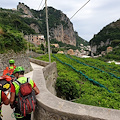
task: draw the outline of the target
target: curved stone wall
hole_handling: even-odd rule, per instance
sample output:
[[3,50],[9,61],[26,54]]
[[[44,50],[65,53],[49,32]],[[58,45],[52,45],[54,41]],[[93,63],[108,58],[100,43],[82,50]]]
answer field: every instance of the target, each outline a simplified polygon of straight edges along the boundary
[[[33,78],[35,81],[40,90],[40,94],[38,95],[37,96],[37,105],[36,109],[34,113],[34,120],[120,120],[120,110],[110,109],[99,107],[74,103],[67,101],[63,100],[59,98],[54,95],[49,91],[48,90],[46,86],[45,78],[43,72],[43,70],[37,69],[36,68],[33,72]],[[41,61],[31,59],[30,61],[34,60],[34,63],[38,63],[38,61],[40,66]],[[53,67],[52,63],[48,65],[52,67]]]

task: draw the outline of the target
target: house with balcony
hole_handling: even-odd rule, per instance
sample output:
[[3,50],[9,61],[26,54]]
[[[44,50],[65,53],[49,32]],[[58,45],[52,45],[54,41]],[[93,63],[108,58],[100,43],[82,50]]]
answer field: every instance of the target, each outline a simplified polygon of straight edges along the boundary
[[45,48],[46,44],[46,41],[44,37],[44,35],[39,34],[35,35],[29,34],[31,35],[24,35],[24,39],[28,40],[27,41],[32,43],[37,46],[43,44]]

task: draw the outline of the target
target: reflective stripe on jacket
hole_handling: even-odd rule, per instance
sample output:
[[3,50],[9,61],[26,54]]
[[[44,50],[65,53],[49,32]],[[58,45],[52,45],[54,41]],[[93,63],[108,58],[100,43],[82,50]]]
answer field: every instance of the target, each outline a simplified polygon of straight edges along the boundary
[[6,67],[6,70],[15,69],[16,68],[15,64],[14,66]]

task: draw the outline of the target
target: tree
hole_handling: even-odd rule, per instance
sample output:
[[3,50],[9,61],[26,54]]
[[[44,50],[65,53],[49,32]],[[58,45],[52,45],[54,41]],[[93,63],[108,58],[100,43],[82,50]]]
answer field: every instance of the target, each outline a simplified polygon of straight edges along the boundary
[[43,50],[44,52],[44,45],[42,43],[40,47],[42,51]]
[[21,25],[21,21],[17,19],[15,19],[12,21],[15,26],[16,26],[16,31],[19,24],[20,25]]

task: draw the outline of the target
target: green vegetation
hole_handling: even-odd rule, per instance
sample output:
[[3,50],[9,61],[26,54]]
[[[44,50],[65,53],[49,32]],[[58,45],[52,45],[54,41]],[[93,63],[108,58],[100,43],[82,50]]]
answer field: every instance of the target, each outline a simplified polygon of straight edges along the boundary
[[23,19],[23,18],[19,16],[21,14],[18,12],[14,12],[12,13],[8,11],[8,12],[4,10],[1,10],[0,8],[0,23],[2,26],[3,24],[5,28],[7,28],[11,27],[9,28],[17,31],[22,32],[25,34],[35,34],[35,31],[31,28],[28,26],[28,21],[30,25],[31,22],[32,23],[36,22],[35,21],[34,19],[26,19],[28,18]]
[[103,28],[98,34],[94,35],[94,37],[90,40],[90,44],[93,46],[96,45],[100,45],[101,41],[105,43],[109,40],[109,44],[107,47],[106,45],[98,49],[97,50],[97,54],[98,54],[102,53],[100,52],[106,50],[109,45],[113,47],[114,47],[119,44],[120,44],[120,20],[117,20],[117,21],[110,24]]
[[119,44],[114,48],[112,49],[114,50],[101,57],[96,58],[98,59],[106,62],[109,61],[113,61],[114,60],[119,62],[120,60],[120,45]]
[[[58,41],[54,39],[53,39],[49,42],[52,44],[59,44],[60,49],[59,47],[58,49],[59,51],[63,51],[71,49],[76,50],[76,49],[80,50],[80,47],[77,47],[69,44],[63,43],[60,41]],[[54,50],[53,47],[51,47],[53,52],[54,51],[56,51],[56,47]],[[54,53],[55,53],[56,52],[54,52]]]
[[[67,57],[65,55],[61,54],[55,54],[55,57],[56,57],[61,61],[59,61],[55,58],[51,55],[51,59],[52,61],[56,61],[57,67],[58,77],[56,83],[56,88],[58,96],[64,99],[71,100],[78,103],[96,106],[110,108],[116,109],[120,110],[120,80],[119,78],[120,66],[113,64],[114,63],[109,64],[99,60],[90,58],[80,58],[73,56],[71,56]],[[89,81],[87,78],[87,77],[103,85],[111,91],[113,92],[111,93],[103,87],[101,87],[94,83]],[[48,55],[44,55],[46,56],[41,56],[37,58],[45,61],[49,61],[48,59]],[[111,75],[110,73],[111,73],[118,77],[117,78]],[[81,72],[76,72],[76,71],[80,71]],[[68,66],[71,65],[72,67]],[[70,57],[72,58],[70,59],[69,57]],[[82,64],[79,63],[81,62]]]
[[13,50],[15,51],[13,52],[18,52],[26,49],[26,43],[22,36],[22,34],[17,31],[12,29],[10,26],[6,26],[5,28],[5,26],[0,24],[0,53],[2,53],[7,52],[7,51],[12,49]]
[[7,52],[7,51],[12,49],[13,50],[15,51],[13,52],[20,52],[18,51],[26,50],[28,46],[29,45],[30,50],[34,51],[38,53],[44,53],[44,51],[40,49],[44,49],[42,45],[42,48],[40,45],[38,48],[34,48],[36,47],[30,43],[28,44],[27,41],[24,40],[23,37],[24,34],[36,34],[34,30],[27,25],[29,25],[33,23],[37,25],[39,25],[37,20],[36,20],[32,18],[24,18],[20,17],[21,13],[17,11],[9,10],[4,9],[0,8],[0,53],[2,53]]
[[[8,33],[9,32],[14,34],[18,33],[22,33],[18,35],[20,36],[21,35],[37,34],[34,29],[31,28],[30,25],[33,24],[37,25],[40,32],[42,34],[47,38],[46,25],[46,20],[45,7],[44,9],[39,11],[31,9],[25,5],[31,12],[33,14],[34,18],[21,17],[24,15],[26,15],[23,10],[24,9],[19,9],[19,11],[17,11],[9,9],[4,9],[0,8],[0,27],[2,24],[2,30],[3,28],[7,29],[7,35]],[[51,30],[59,25],[64,25],[64,29],[67,29],[68,27],[68,20],[69,20],[65,14],[64,22],[61,18],[62,12],[59,10],[57,10],[52,7],[48,7],[49,23],[49,29]],[[53,43],[58,43],[61,48],[59,49],[53,48],[52,52],[53,51],[55,53],[59,50],[66,50],[70,49],[70,48],[74,50],[79,49],[80,51],[79,45],[81,42],[85,45],[89,43],[85,41],[82,38],[78,37],[78,35],[76,31],[77,47],[70,45],[65,44],[52,39],[51,40],[50,42]],[[40,53],[45,53],[43,52],[45,48],[41,47],[41,48],[39,51],[37,48],[37,52]],[[31,50],[36,51],[33,47],[33,50],[31,47]],[[1,48],[2,50],[4,46],[3,44]],[[51,33],[50,32],[50,36],[53,37]],[[22,4],[24,5],[23,2]],[[18,44],[20,45],[19,42]],[[23,47],[22,45],[21,48]],[[18,50],[13,50],[16,51]],[[9,36],[8,34],[7,36]],[[3,39],[2,37],[1,39]],[[1,43],[2,45],[2,41]],[[6,40],[6,37],[5,38]],[[9,40],[9,37],[8,38]],[[8,48],[8,45],[7,46]]]
[[79,37],[77,32],[75,32],[76,40],[76,47],[80,48],[79,47],[81,43],[82,44],[85,46],[88,46],[89,44],[90,43],[86,41],[80,37]]
[[[57,26],[62,24],[65,30],[66,29],[68,28],[68,19],[66,15],[66,19],[64,21],[62,20],[61,19],[62,12],[59,10],[57,10],[52,7],[48,7],[49,24],[49,28],[50,30],[54,28],[57,28]],[[60,47],[64,47],[66,50],[66,46],[68,49],[68,47],[72,49],[80,49],[79,46],[81,44],[85,45],[86,47],[89,43],[88,42],[79,37],[77,32],[75,32],[76,40],[77,44],[76,42],[76,48],[75,46],[67,45],[66,44],[55,40],[56,39],[51,39],[50,43],[51,41],[51,43],[55,43],[59,44]],[[39,19],[41,20],[41,24],[40,29],[41,27],[41,33],[45,35],[45,36],[47,39],[46,35],[47,37],[46,32],[46,22],[45,11],[45,7],[44,9],[39,11],[33,10],[31,10],[32,14],[36,16],[36,17],[37,19],[38,17],[37,16],[40,16]],[[51,33],[50,32],[50,36],[53,37]]]

